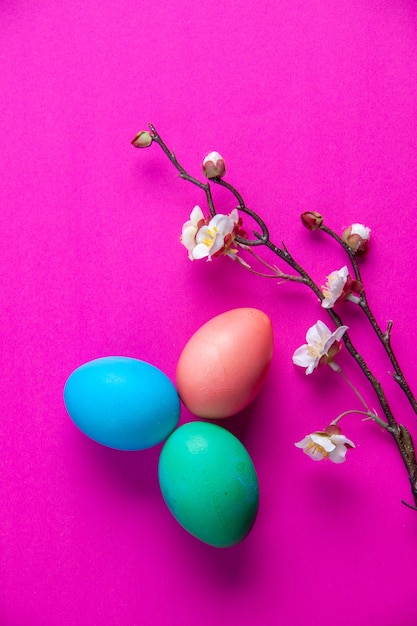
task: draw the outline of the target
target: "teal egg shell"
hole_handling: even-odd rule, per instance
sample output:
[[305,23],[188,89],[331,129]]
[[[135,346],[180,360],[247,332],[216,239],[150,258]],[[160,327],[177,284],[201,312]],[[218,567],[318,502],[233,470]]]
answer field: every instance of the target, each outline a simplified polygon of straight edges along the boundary
[[163,497],[169,509],[177,521],[190,533],[203,542],[216,547],[229,547],[239,543],[248,535],[255,521],[259,504],[259,490],[257,476],[252,460],[242,443],[226,429],[208,422],[191,422],[181,426],[172,433],[165,443],[160,454],[158,473],[160,486]]
[[64,402],[71,419],[90,438],[109,447],[122,450],[142,450],[158,444],[165,440],[177,425],[180,414],[180,400],[174,385],[164,373],[153,365],[137,359],[126,357],[102,357],[84,364],[73,371],[66,382],[64,390]]

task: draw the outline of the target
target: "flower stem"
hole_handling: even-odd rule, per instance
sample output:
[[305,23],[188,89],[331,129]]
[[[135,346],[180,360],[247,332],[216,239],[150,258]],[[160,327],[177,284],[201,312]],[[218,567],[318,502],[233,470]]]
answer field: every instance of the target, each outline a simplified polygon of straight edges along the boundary
[[251,248],[247,246],[244,246],[247,252],[253,256],[258,262],[266,267],[271,270],[274,274],[267,274],[259,272],[248,266],[243,265],[247,270],[257,275],[262,277],[273,278],[279,278],[286,281],[303,282],[305,281],[302,277],[295,275],[290,275],[283,272],[276,266],[270,264],[263,259]]
[[329,363],[329,365],[333,370],[339,374],[350,387],[356,395],[361,403],[365,408],[368,412],[370,412],[370,408],[368,406],[366,402],[360,393],[354,385],[348,378],[344,373],[340,366],[338,365],[333,361]]
[[366,416],[366,419],[369,419],[375,421],[380,424],[383,428],[387,429],[387,423],[382,420],[374,413],[369,411],[362,411],[354,409],[348,410],[343,412],[339,415],[333,420],[332,419],[331,425],[336,425],[344,417],[349,414],[357,414]]
[[[377,415],[375,411],[371,411],[369,407],[363,397],[358,390],[350,380],[345,374],[341,368],[334,361],[329,363],[329,365],[335,372],[339,374],[353,391],[359,400],[366,410],[366,412],[360,411],[347,411],[350,412],[356,412],[367,415],[381,426],[384,428],[388,428],[388,423],[383,420]],[[341,414],[343,415],[347,413]]]

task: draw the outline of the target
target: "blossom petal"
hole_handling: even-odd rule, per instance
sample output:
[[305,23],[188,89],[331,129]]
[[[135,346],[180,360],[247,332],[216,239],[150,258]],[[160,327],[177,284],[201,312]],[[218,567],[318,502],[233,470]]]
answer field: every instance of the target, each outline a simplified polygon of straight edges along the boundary
[[204,220],[204,215],[200,206],[196,205],[191,212],[190,216],[190,220],[196,227],[200,220]]
[[341,435],[333,435],[331,436],[331,440],[337,445],[347,445],[351,447],[351,448],[355,448],[355,444],[351,440],[344,436],[345,435],[339,434]]
[[306,448],[311,442],[311,435],[307,435],[300,441],[294,444],[296,447],[301,448]]
[[[208,225],[204,225],[197,231],[196,236],[196,242],[199,244],[205,242],[210,242],[213,238],[210,234]],[[207,245],[206,243],[207,247],[209,247],[208,243]]]
[[323,299],[321,304],[322,308],[328,309],[333,307],[335,303],[335,299],[328,297],[327,297]]
[[328,309],[333,307],[337,301],[342,296],[348,277],[348,269],[346,265],[339,270],[334,271],[327,276],[327,284],[322,290],[323,294],[325,297],[322,301],[321,306]]
[[332,343],[335,341],[340,341],[344,334],[349,328],[350,327],[346,326],[343,325],[337,328],[337,329],[331,336],[333,340]]
[[191,220],[189,220],[185,222],[182,227],[182,232],[188,228],[191,227],[197,228],[196,227]]
[[185,228],[184,228],[182,233],[181,236],[181,241],[184,246],[189,250],[193,249],[196,243],[195,237],[197,231],[195,226],[189,226]]
[[358,223],[355,223],[351,225],[351,234],[353,235],[357,235],[363,239],[365,240],[369,240],[371,231],[371,229],[362,224]]
[[221,233],[217,233],[213,242],[210,248],[210,249],[209,255],[212,256],[213,255],[220,250],[224,245],[224,237]]
[[319,433],[313,433],[309,436],[311,436],[311,440],[317,445],[321,447],[327,452],[329,453],[333,451],[336,447],[335,443],[333,443],[332,438],[327,435],[323,435]]
[[323,345],[327,339],[331,336],[331,332],[329,328],[322,321],[318,320],[315,325],[309,328],[306,334],[306,340],[309,345]]
[[316,360],[310,353],[308,349],[308,345],[305,344],[296,349],[292,357],[293,364],[303,367],[308,367],[310,364],[315,362]]
[[331,335],[326,342],[323,348],[323,354],[327,354],[333,344],[340,341],[344,334],[348,329],[350,327],[344,326],[339,326],[335,332],[331,334]]
[[212,231],[216,229],[224,236],[231,233],[234,227],[234,222],[229,216],[221,214],[216,214],[210,221],[208,225],[208,229]]
[[333,307],[335,303],[335,299],[328,297],[327,297],[323,299],[321,304],[322,308],[328,309]]
[[193,248],[192,253],[194,259],[199,260],[197,259],[202,259],[208,257],[210,252],[210,248],[203,243],[199,243]]
[[234,224],[237,224],[239,220],[239,216],[238,209],[233,209],[231,213],[230,212],[229,217],[233,220]]
[[339,270],[335,272],[332,273],[337,274],[338,278],[347,280],[348,274],[348,267],[345,265]]
[[337,445],[333,451],[329,452],[328,458],[334,463],[338,464],[342,463],[346,461],[346,457],[347,449],[345,445]]

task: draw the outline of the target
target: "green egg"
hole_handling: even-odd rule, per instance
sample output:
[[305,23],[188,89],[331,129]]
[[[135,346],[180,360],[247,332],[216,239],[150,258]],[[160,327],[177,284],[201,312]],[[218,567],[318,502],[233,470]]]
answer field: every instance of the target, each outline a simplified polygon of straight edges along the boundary
[[161,491],[168,508],[181,526],[191,534],[203,542],[215,547],[229,547],[237,544],[245,538],[253,527],[259,506],[259,490],[256,472],[252,461],[247,451],[240,441],[226,429],[211,423],[195,421],[182,425],[171,434],[165,443],[160,455],[158,472]]

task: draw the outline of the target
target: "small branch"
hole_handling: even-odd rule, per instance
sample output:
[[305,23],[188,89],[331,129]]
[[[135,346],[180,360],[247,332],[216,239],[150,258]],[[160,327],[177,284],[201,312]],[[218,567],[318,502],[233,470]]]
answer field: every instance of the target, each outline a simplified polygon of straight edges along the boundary
[[390,320],[387,325],[387,329],[384,335],[384,341],[389,342],[390,342],[391,332],[393,324],[393,322],[394,321]]
[[271,265],[267,262],[250,248],[246,246],[244,246],[248,253],[252,255],[258,262],[274,272],[273,274],[265,274],[258,272],[252,268],[247,268],[253,273],[264,277],[279,278],[285,281],[290,281],[297,282],[305,284],[305,279],[300,276],[287,274],[283,272],[276,266]]
[[269,231],[264,221],[253,211],[246,206],[240,193],[229,183],[220,178],[213,178],[212,182],[227,189],[234,195],[238,202],[238,209],[248,215],[256,221],[262,232],[262,235],[256,232],[254,232],[255,239],[247,239],[240,237],[236,237],[237,242],[242,245],[251,247],[265,244],[269,239]]
[[412,505],[408,503],[402,499],[401,498],[400,502],[407,507],[415,511],[417,511],[417,506]]
[[203,183],[189,174],[178,161],[174,153],[170,151],[152,124],[148,124],[152,133],[153,141],[159,145],[170,161],[179,172],[182,179],[190,182],[204,191],[206,196],[207,203],[211,214],[215,215],[216,212],[214,206],[211,190],[209,183]]

